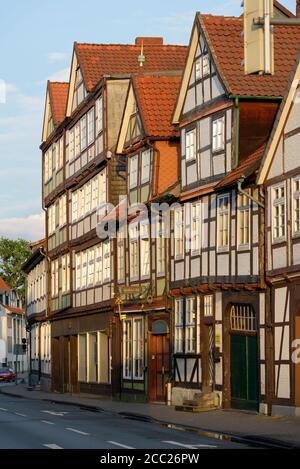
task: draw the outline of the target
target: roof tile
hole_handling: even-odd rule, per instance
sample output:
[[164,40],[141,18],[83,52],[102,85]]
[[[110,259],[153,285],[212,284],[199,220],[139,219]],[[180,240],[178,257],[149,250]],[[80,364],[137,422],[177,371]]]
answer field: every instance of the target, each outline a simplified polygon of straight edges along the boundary
[[48,87],[49,85],[49,90],[51,107],[53,120],[56,127],[65,119],[67,101],[69,84],[67,83],[49,82]]

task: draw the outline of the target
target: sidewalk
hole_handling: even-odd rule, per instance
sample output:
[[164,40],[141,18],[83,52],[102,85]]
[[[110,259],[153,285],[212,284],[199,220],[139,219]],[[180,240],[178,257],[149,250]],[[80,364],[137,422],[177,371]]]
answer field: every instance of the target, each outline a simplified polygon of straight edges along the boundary
[[83,394],[75,395],[68,395],[44,392],[42,391],[29,391],[26,385],[20,385],[15,387],[11,386],[0,387],[0,393],[21,398],[34,399],[84,407],[97,411],[103,411],[115,414],[127,416],[138,417],[155,421],[159,423],[172,424],[181,427],[218,434],[222,434],[254,440],[261,441],[270,441],[286,443],[300,447],[300,418],[288,418],[268,417],[250,413],[228,410],[220,410],[200,413],[196,414],[184,412],[177,412],[174,408],[158,404],[130,403],[121,402],[90,395]]

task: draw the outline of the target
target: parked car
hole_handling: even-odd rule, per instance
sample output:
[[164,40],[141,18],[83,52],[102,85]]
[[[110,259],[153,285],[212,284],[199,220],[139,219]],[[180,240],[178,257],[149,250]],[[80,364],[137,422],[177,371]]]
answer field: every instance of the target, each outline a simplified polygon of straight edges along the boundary
[[0,383],[3,382],[7,383],[12,382],[14,382],[16,378],[16,376],[13,370],[9,368],[0,368]]

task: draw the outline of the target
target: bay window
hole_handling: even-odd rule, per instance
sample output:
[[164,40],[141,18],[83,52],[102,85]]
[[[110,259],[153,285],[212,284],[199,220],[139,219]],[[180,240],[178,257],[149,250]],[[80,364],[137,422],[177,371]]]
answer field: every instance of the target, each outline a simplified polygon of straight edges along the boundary
[[286,234],[286,200],[285,185],[283,184],[274,188],[273,187],[272,196],[272,213],[273,235],[273,241],[280,241],[285,240]]

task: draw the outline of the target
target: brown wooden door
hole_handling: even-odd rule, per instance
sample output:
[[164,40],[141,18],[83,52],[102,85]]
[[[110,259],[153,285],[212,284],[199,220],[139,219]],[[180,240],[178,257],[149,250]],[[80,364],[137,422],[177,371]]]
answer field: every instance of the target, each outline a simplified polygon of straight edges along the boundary
[[63,391],[63,384],[61,364],[60,347],[60,340],[57,338],[53,338],[52,341],[52,391],[62,393]]
[[170,350],[169,339],[169,335],[151,335],[150,341],[149,354],[149,399],[152,401],[160,401],[165,402],[166,398],[166,388],[167,380],[169,373]]

